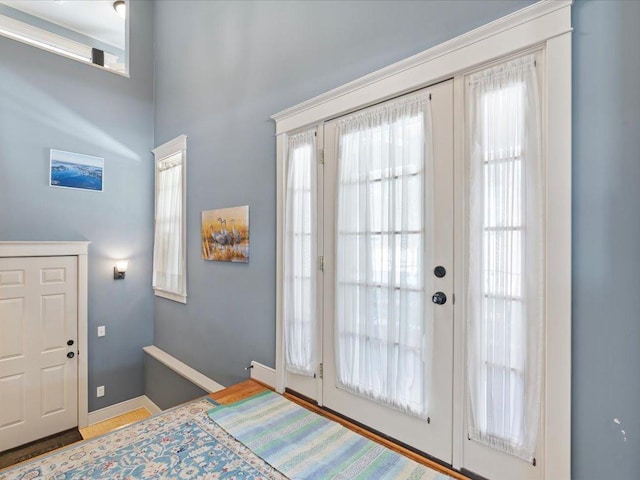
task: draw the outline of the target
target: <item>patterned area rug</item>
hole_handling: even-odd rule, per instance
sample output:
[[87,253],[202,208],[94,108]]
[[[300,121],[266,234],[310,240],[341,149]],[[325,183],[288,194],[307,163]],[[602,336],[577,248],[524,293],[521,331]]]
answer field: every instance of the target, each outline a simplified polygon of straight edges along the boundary
[[106,479],[114,480],[143,479],[205,479],[287,480],[283,476],[208,418],[206,413],[213,404],[204,398],[105,435],[67,448],[45,457],[0,472],[0,478],[4,480],[48,479],[63,480]]
[[246,445],[264,460],[291,479],[318,480],[332,479],[337,480],[365,479],[374,480],[451,480],[451,477],[438,473],[349,430],[339,424],[307,410],[272,392],[268,391],[235,403],[218,406],[209,411],[209,416],[229,433]]

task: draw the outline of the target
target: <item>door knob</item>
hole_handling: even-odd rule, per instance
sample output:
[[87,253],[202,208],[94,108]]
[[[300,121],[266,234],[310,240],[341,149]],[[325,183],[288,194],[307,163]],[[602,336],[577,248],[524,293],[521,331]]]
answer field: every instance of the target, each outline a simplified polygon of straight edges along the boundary
[[446,271],[445,267],[441,266],[436,266],[434,269],[434,275],[438,278],[442,278],[446,275]]
[[71,359],[72,358],[75,356],[74,352],[68,352],[67,355],[67,357]]
[[432,301],[434,304],[443,305],[446,303],[447,299],[446,294],[440,291],[435,293],[432,297]]
[[74,344],[74,340],[71,339],[67,341],[67,345],[70,346],[72,346]]

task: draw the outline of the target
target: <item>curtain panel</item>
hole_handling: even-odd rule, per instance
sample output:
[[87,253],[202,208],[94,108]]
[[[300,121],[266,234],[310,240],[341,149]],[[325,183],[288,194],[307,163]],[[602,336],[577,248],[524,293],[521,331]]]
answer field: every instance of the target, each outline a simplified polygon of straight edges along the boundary
[[185,264],[182,256],[183,194],[183,164],[182,151],[163,159],[158,160],[156,164],[156,203],[152,285],[154,289],[178,295],[186,295]]
[[423,418],[427,418],[431,367],[432,316],[425,303],[425,278],[424,265],[431,261],[432,242],[427,240],[426,225],[431,225],[432,198],[430,189],[425,192],[425,181],[433,178],[431,134],[431,106],[428,93],[422,92],[397,99],[343,118],[337,124],[338,160],[336,233],[336,275],[335,328],[337,383],[338,387],[403,412]]
[[318,362],[318,328],[315,260],[317,256],[317,215],[316,134],[314,129],[288,137],[287,151],[284,234],[284,283],[283,302],[285,342],[285,359],[286,369],[292,373],[308,376],[314,376]]
[[467,113],[470,148],[470,212],[467,328],[468,432],[470,438],[485,445],[529,461],[533,460],[537,439],[541,405],[543,316],[544,312],[544,191],[540,125],[540,103],[535,56],[528,55],[472,75],[467,88]]

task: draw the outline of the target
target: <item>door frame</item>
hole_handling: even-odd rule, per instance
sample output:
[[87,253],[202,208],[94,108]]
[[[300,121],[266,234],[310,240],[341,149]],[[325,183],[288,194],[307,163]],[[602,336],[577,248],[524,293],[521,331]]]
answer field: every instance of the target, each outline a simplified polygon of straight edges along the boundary
[[88,245],[92,242],[84,241],[56,242],[0,241],[0,258],[31,257],[77,256],[78,304],[77,308],[78,326],[77,348],[78,354],[78,410],[77,415],[78,427],[82,428],[88,426]]
[[[571,99],[572,54],[571,0],[543,0],[434,47],[273,115],[276,126],[277,175],[276,314],[276,391],[283,392],[286,386],[282,320],[283,260],[284,168],[286,137],[289,132],[313,125],[450,78],[454,79],[458,95],[462,86],[460,79],[480,66],[534,48],[543,49],[545,57],[544,82],[547,90],[543,107],[544,117],[542,129],[547,164],[553,168],[554,176],[547,176],[547,223],[546,228],[547,264],[553,266],[553,276],[547,268],[546,289],[546,309],[547,321],[545,333],[545,379],[543,421],[544,427],[544,478],[548,480],[570,480],[571,476],[571,160],[572,156]],[[456,282],[454,289],[458,296],[454,311],[454,415],[453,468],[460,469],[463,465],[463,434],[466,429],[464,418],[466,388],[464,323],[460,308],[462,292]],[[456,188],[460,188],[460,157],[464,155],[463,116],[457,116],[454,125],[454,148]],[[464,113],[464,107],[456,104],[454,99],[454,114]],[[455,267],[455,279],[461,279],[458,262]],[[456,237],[462,235],[456,225]]]

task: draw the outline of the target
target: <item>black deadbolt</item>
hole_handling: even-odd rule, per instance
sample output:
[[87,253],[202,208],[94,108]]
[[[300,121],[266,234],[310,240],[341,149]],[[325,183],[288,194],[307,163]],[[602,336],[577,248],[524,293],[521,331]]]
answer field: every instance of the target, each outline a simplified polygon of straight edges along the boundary
[[446,303],[447,299],[446,294],[440,291],[435,293],[432,297],[432,301],[434,304],[443,305]]
[[446,274],[446,269],[442,266],[436,266],[434,270],[434,275],[438,278],[443,278]]
[[72,346],[74,343],[74,341],[72,340],[68,340],[67,343],[68,346]]
[[75,356],[74,352],[68,352],[67,355],[68,358],[73,358]]

